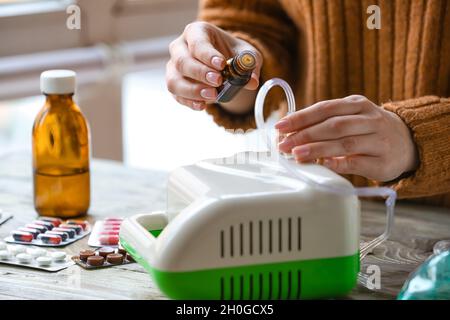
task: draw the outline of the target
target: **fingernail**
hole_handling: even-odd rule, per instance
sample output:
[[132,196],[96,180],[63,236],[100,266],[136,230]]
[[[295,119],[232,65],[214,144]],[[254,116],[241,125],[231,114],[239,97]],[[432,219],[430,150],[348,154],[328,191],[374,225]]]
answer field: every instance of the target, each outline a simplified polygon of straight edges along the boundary
[[332,165],[332,160],[327,158],[325,159],[323,159],[322,164],[327,167],[331,167]]
[[275,128],[279,130],[287,129],[289,126],[289,121],[287,119],[283,119],[281,120],[275,124]]
[[296,147],[293,151],[294,155],[299,158],[303,158],[307,157],[310,153],[310,148],[306,146],[298,146],[300,147]]
[[206,78],[208,82],[214,85],[219,85],[219,81],[220,75],[217,73],[213,72],[209,72],[206,74]]
[[251,80],[249,81],[245,87],[246,89],[250,90],[254,90],[258,89],[259,85],[259,82],[257,78],[252,76]]
[[223,67],[224,61],[225,60],[219,57],[215,56],[216,57],[213,57],[211,61],[212,65],[218,69],[220,69],[220,71]]
[[257,89],[259,86],[259,77],[254,73],[253,72],[251,76],[254,80],[255,79]]
[[280,150],[286,152],[290,152],[293,146],[290,140],[288,139],[284,139],[278,146]]
[[214,100],[216,98],[217,94],[217,93],[216,89],[212,88],[205,88],[200,91],[200,95],[204,98],[210,100]]
[[199,102],[193,102],[193,108],[196,110],[201,110],[203,107],[203,103]]

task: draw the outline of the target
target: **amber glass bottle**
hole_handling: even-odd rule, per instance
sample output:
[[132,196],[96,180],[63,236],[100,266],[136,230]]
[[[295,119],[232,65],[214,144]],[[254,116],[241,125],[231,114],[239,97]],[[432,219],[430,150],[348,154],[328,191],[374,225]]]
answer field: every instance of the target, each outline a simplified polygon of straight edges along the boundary
[[73,96],[75,89],[75,72],[68,70],[52,70],[41,73],[41,91],[46,95],[46,103],[35,119],[32,135],[34,194],[34,203],[36,211],[42,216],[52,216],[65,218],[86,215],[90,204],[90,176],[89,165],[90,153],[89,130],[87,122],[80,110],[73,100]]
[[222,76],[224,81],[222,86],[218,90],[217,102],[222,103],[231,101],[244,86],[250,81],[252,73],[256,65],[256,58],[254,53],[250,51],[243,51],[227,61],[225,68],[222,72]]

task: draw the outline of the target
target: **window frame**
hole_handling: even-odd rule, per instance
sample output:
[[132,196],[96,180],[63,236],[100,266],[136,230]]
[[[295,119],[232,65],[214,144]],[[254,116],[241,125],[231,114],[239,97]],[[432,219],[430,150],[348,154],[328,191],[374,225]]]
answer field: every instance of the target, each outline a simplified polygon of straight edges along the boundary
[[[0,9],[0,39],[9,45],[0,47],[0,57],[43,51],[48,51],[88,46],[98,43],[112,44],[124,41],[129,41],[173,35],[181,32],[186,22],[186,16],[196,17],[197,0],[62,0],[55,2],[50,0],[37,3],[6,4],[5,6],[17,6],[17,10],[8,9],[6,14]],[[69,30],[66,26],[66,21],[69,15],[66,11],[67,7],[74,4],[81,8],[81,30]],[[167,21],[172,21],[168,25]]]
[[[16,14],[10,13],[2,16],[0,9],[0,38],[5,45],[0,47],[0,100],[19,98],[39,93],[37,78],[44,69],[69,68],[76,70],[79,75],[79,82],[81,86],[85,83],[91,83],[95,77],[91,75],[102,73],[114,63],[123,66],[123,60],[126,59],[126,69],[132,71],[144,68],[156,58],[167,57],[169,44],[191,19],[195,19],[198,0],[63,0],[56,2],[51,0],[41,2],[49,4],[37,11],[36,4],[31,5],[35,8],[27,13],[25,9],[17,10]],[[82,30],[68,30],[65,25],[67,17],[66,8],[72,4],[80,5]],[[170,16],[176,21],[170,28],[160,28],[161,23],[165,23]],[[17,6],[29,6],[28,2]],[[20,37],[25,33],[26,37]]]

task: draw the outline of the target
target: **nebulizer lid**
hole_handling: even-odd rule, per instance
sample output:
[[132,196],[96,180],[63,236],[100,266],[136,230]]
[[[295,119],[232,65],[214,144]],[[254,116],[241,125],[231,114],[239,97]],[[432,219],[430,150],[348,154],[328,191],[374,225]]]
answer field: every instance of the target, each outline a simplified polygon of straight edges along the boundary
[[321,182],[315,179],[311,179],[305,172],[296,168],[302,164],[297,164],[293,159],[291,155],[285,154],[280,154],[276,149],[276,144],[274,143],[273,128],[267,128],[264,119],[263,111],[264,107],[264,101],[269,91],[274,87],[278,86],[282,88],[287,98],[288,110],[288,114],[296,112],[295,98],[291,88],[287,82],[277,77],[266,82],[260,89],[257,96],[254,108],[256,124],[258,129],[264,131],[267,145],[271,153],[277,154],[279,163],[289,174],[303,182],[320,190],[340,195],[354,195],[364,197],[381,197],[386,198],[385,202],[386,208],[386,227],[383,234],[364,244],[360,249],[360,258],[362,259],[377,246],[386,240],[390,236],[393,224],[394,214],[394,209],[397,195],[393,189],[386,187],[373,187],[351,188],[339,185],[333,185]]

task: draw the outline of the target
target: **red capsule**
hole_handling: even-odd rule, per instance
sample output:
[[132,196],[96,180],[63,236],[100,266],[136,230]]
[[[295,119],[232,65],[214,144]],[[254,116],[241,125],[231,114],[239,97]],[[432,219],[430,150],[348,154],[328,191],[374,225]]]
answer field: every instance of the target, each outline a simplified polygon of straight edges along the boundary
[[58,227],[63,228],[73,229],[77,234],[80,234],[83,230],[83,228],[82,227],[78,225],[68,224],[62,224]]
[[55,227],[58,227],[62,222],[62,220],[58,218],[48,217],[40,217],[39,220],[40,220],[52,223]]
[[105,221],[104,224],[106,226],[120,226],[122,223],[122,221]]
[[54,225],[52,223],[45,221],[40,220],[36,220],[32,222],[34,223],[33,224],[39,225],[43,226],[47,228],[47,230],[49,230],[53,229]]
[[62,240],[62,239],[60,236],[48,234],[39,234],[38,237],[43,243],[48,244],[60,244]]
[[67,219],[66,224],[73,225],[78,225],[82,227],[84,231],[85,230],[86,230],[89,223],[87,222],[89,221],[77,220],[68,220]]
[[39,231],[41,233],[45,233],[43,232],[47,231],[47,228],[43,226],[34,224],[27,224],[26,227],[29,228],[35,229]]
[[34,239],[36,239],[38,235],[39,233],[40,235],[40,231],[39,231],[35,229],[23,227],[21,227],[16,230],[20,231],[30,233],[33,235]]
[[117,245],[119,242],[119,236],[117,235],[105,235],[99,237],[99,241],[101,245]]
[[107,218],[104,220],[105,222],[116,221],[120,221],[120,222],[124,220],[121,218],[116,218],[110,217],[112,218]]
[[74,238],[76,233],[75,230],[66,228],[62,228],[58,227],[59,228],[55,228],[51,231],[62,232],[64,232],[68,234],[69,238]]
[[26,242],[30,242],[34,239],[33,234],[29,233],[30,232],[17,231],[13,231],[12,234],[13,239],[17,241]]
[[120,230],[120,226],[116,226],[104,225],[102,229],[102,230],[107,231],[118,231]]
[[68,234],[65,232],[52,231],[48,231],[44,234],[56,235],[61,237],[62,241],[66,241],[68,237]]
[[119,230],[112,230],[108,231],[102,231],[98,233],[101,235],[119,235]]

